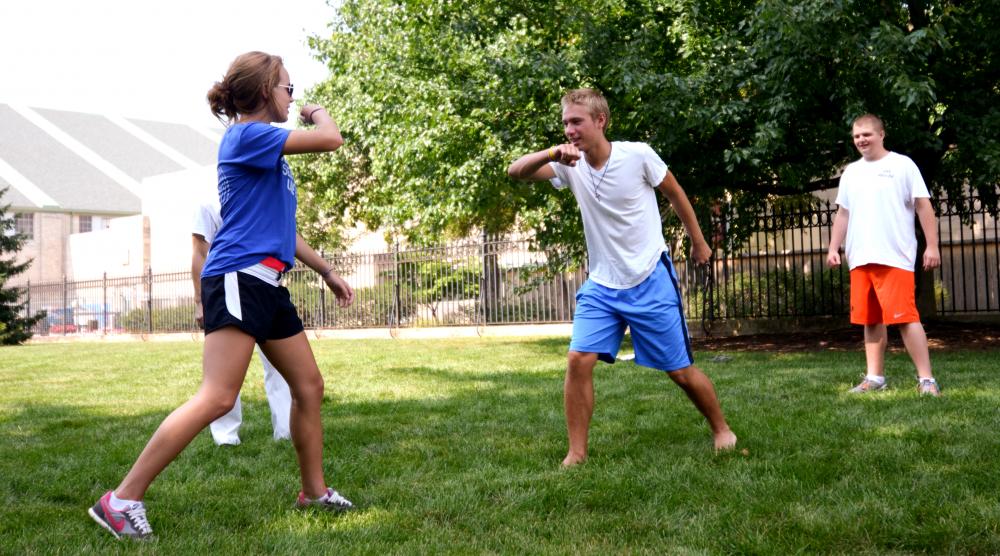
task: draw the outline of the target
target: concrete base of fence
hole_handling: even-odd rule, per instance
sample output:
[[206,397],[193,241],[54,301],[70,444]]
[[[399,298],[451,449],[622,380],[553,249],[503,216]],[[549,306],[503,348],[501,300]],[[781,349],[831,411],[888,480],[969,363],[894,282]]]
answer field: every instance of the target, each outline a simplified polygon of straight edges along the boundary
[[805,318],[758,319],[730,319],[716,321],[709,323],[707,335],[701,321],[688,321],[691,337],[700,338],[708,336],[717,337],[740,336],[759,334],[792,333],[801,332],[817,332],[852,327],[847,316],[834,317],[820,316]]
[[107,342],[111,343],[140,341],[147,342],[153,341],[157,342],[202,341],[205,334],[199,332],[183,332],[177,333],[138,334],[118,333],[105,334],[97,333],[78,333],[63,335],[35,335],[25,343],[31,344],[85,342]]
[[[470,326],[402,328],[332,329],[310,329],[306,332],[308,339],[414,339],[496,337],[559,336],[568,339],[572,331],[572,323],[496,325],[482,327]],[[784,318],[780,319],[732,319],[711,322],[706,336],[702,321],[688,320],[689,333],[693,338],[741,336],[757,334],[765,334],[827,331],[853,327],[846,316],[835,317]],[[203,341],[205,335],[200,332],[140,334],[120,334],[78,333],[63,335],[34,336],[27,343],[161,341]],[[1000,323],[1000,314],[945,316],[939,315],[927,321],[943,323]]]
[[[483,327],[467,326],[415,328],[320,329],[306,329],[306,334],[309,339],[419,339],[477,337],[563,336],[569,338],[573,326],[569,323],[556,323],[554,324],[497,325]],[[63,335],[34,336],[28,343],[86,342],[170,341],[203,341],[205,335],[199,331],[179,333],[137,334],[121,334],[79,333]]]
[[502,325],[482,326],[427,327],[405,328],[354,329],[349,330],[339,329],[315,329],[305,331],[310,338],[349,339],[376,339],[381,338],[414,339],[451,338],[466,337],[507,337],[530,336],[570,336],[572,329],[571,323],[557,323],[551,324]]

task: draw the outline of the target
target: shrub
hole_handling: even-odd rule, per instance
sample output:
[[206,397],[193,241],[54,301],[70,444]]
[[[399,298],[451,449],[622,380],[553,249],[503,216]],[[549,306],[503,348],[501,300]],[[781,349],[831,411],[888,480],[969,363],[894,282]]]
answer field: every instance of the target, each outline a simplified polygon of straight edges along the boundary
[[690,302],[687,313],[689,318],[700,318],[709,308],[706,301],[712,301],[711,314],[716,318],[748,318],[789,317],[845,314],[849,308],[849,275],[839,268],[825,269],[820,272],[803,273],[795,269],[782,269],[778,268],[759,275],[752,275],[748,272],[734,273],[726,280],[717,279],[711,299],[706,300],[706,291],[700,287],[689,296]]

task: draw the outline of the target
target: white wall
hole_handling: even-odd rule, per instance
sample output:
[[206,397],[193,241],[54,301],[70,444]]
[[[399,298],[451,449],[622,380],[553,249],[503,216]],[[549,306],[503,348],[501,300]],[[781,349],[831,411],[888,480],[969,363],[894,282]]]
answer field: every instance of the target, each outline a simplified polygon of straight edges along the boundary
[[80,281],[101,279],[106,271],[108,277],[121,277],[138,275],[144,273],[146,248],[145,235],[145,217],[141,215],[126,217],[112,218],[108,228],[90,232],[69,234],[69,256],[73,280]]
[[191,233],[194,210],[218,187],[215,165],[206,167],[157,176],[143,180],[142,211],[150,220],[150,264],[154,273],[190,270],[192,245]]
[[[70,234],[69,254],[73,270],[72,279],[79,280],[100,279],[106,271],[109,277],[116,276],[138,275],[144,273],[147,265],[151,267],[154,274],[186,271],[190,269],[191,255],[191,229],[195,209],[214,192],[218,184],[215,165],[201,168],[160,175],[143,180],[141,196],[142,216],[127,217],[111,219],[110,228],[91,232]],[[347,251],[354,253],[377,253],[392,250],[385,241],[382,233],[369,232],[359,227],[350,232],[352,244]],[[362,273],[352,278],[361,282],[369,282]]]

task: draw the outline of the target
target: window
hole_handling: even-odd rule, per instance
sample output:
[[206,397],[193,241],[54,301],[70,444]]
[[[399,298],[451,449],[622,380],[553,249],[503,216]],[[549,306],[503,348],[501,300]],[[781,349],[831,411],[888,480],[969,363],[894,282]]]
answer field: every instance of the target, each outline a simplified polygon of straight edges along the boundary
[[15,232],[22,235],[27,239],[34,239],[34,213],[16,213],[14,216],[15,228]]
[[82,233],[89,232],[93,230],[93,220],[91,216],[87,215],[80,215],[79,218],[79,232]]

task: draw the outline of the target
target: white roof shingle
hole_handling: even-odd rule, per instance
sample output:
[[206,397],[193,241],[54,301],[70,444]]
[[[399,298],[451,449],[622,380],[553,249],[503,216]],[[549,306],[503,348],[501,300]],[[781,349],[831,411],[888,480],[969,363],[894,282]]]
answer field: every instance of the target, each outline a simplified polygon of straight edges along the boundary
[[218,142],[211,139],[217,134],[182,124],[123,119],[119,117],[46,109],[32,109],[0,104],[0,187],[9,185],[10,189],[0,199],[0,207],[9,203],[11,212],[44,210],[48,211],[119,215],[140,214],[141,204],[136,188],[145,178],[177,171],[194,166],[210,166],[216,162]]

